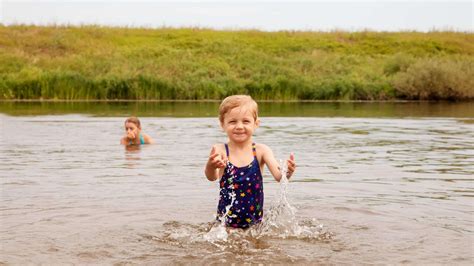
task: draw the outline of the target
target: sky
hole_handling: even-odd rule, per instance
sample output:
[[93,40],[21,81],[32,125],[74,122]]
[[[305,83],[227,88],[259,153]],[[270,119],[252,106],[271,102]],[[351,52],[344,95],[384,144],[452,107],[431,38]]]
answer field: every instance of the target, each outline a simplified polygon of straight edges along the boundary
[[243,0],[239,1],[229,0],[200,1],[196,0],[178,0],[173,1],[155,0],[122,1],[102,0],[45,1],[1,0],[0,5],[0,23],[5,25],[20,24],[49,25],[84,25],[91,24],[109,26],[148,27],[201,27],[222,30],[256,29],[265,31],[296,30],[330,31],[335,30],[357,31],[364,30],[387,31],[399,31],[412,30],[425,32],[433,30],[474,31],[474,9],[473,0],[467,1],[414,0],[410,1],[390,0],[367,1],[346,0],[342,1],[300,0],[295,1]]

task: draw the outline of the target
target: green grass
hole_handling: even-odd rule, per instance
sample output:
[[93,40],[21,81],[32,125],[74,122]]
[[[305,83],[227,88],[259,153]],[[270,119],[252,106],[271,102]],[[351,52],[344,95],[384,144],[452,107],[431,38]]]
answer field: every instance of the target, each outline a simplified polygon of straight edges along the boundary
[[474,99],[474,34],[457,32],[431,32],[427,33],[411,32],[299,32],[221,31],[193,28],[171,29],[111,28],[98,26],[68,27],[0,26],[0,99],[62,99],[66,100],[119,99],[181,99],[186,100],[219,99],[235,93],[251,94],[254,98],[264,100],[386,100],[399,99],[422,100],[465,100]]

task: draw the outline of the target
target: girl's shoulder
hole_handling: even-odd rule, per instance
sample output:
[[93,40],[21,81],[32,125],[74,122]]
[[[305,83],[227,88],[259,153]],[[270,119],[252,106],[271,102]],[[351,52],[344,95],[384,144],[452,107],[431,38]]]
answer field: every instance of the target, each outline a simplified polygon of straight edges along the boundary
[[211,148],[212,149],[213,147],[216,151],[221,153],[222,152],[226,153],[224,152],[226,152],[225,144],[223,143],[218,143],[214,144]]
[[255,147],[256,149],[256,153],[258,158],[264,158],[267,154],[272,153],[271,149],[266,145],[261,143],[256,143]]
[[256,142],[255,147],[258,153],[258,151],[264,152],[270,150],[270,148],[266,145],[262,143],[257,143]]

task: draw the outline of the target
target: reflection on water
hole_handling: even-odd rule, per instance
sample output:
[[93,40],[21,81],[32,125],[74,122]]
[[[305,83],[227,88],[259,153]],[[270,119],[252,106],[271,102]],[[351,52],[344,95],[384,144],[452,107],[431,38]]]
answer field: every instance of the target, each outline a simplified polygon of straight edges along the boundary
[[125,151],[126,167],[129,168],[134,168],[138,166],[139,165],[137,161],[141,160],[140,159],[140,157],[141,145],[124,145]]
[[213,222],[218,199],[218,184],[205,180],[203,169],[211,144],[225,140],[225,135],[219,130],[217,118],[168,118],[142,117],[143,129],[157,141],[156,145],[124,146],[118,144],[123,132],[123,117],[94,117],[72,114],[56,116],[1,116],[0,166],[1,198],[0,263],[17,264],[35,263],[116,264],[230,263],[297,264],[472,264],[474,178],[474,125],[464,118],[336,118],[308,117],[274,118],[264,117],[254,139],[271,147],[278,158],[285,158],[291,151],[296,154],[298,169],[288,186],[278,184],[265,171],[265,222],[251,230],[230,232],[225,239],[211,233],[218,232]]
[[[462,121],[469,123],[474,116],[474,103],[468,102],[453,103],[447,102],[332,102],[283,102],[279,103],[269,102],[259,102],[259,115],[264,116],[295,117],[448,117],[471,118]],[[110,102],[10,102],[0,101],[0,113],[17,116],[24,115],[51,115],[74,114],[85,114],[97,116],[119,116],[126,117],[132,115],[143,117],[217,117],[219,102]]]

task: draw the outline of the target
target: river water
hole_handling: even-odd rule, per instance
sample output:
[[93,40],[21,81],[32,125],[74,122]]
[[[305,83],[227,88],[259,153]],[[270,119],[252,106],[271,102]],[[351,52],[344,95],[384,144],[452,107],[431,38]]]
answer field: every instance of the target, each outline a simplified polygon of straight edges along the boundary
[[203,170],[211,145],[226,140],[213,113],[207,110],[192,117],[163,116],[146,110],[138,110],[145,132],[154,137],[158,144],[131,148],[119,145],[125,116],[131,112],[124,107],[99,112],[73,108],[59,113],[7,103],[0,110],[1,135],[0,144],[0,264],[57,263],[92,264],[220,264],[224,263],[305,264],[449,264],[473,265],[474,257],[474,124],[471,105],[462,112],[422,111],[420,115],[404,115],[398,108],[389,107],[396,115],[377,113],[371,116],[371,110],[352,108],[345,115],[337,108],[322,115],[315,114],[274,116],[267,110],[255,135],[255,141],[268,144],[280,160],[294,152],[298,167],[294,176],[286,186],[275,182],[268,171],[264,171],[265,213],[264,223],[248,231],[227,231],[212,223],[217,207],[219,185],[204,178]]

